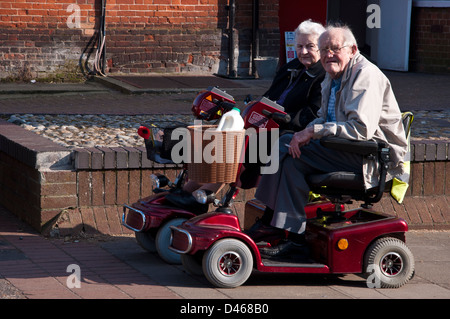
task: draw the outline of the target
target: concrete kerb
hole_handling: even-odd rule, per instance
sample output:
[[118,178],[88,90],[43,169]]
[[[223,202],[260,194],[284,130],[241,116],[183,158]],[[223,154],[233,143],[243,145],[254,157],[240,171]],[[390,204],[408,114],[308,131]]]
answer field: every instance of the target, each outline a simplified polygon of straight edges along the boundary
[[21,95],[28,94],[26,95],[39,94],[52,94],[83,93],[96,93],[107,92],[108,90],[105,86],[96,82],[87,80],[89,81],[77,83],[60,83],[56,84],[52,83],[0,83],[0,96],[11,95]]
[[165,88],[161,89],[143,88],[138,88],[134,86],[117,79],[110,77],[95,76],[92,80],[103,85],[106,87],[113,89],[126,94],[150,94],[173,93],[197,93],[199,90],[199,88]]

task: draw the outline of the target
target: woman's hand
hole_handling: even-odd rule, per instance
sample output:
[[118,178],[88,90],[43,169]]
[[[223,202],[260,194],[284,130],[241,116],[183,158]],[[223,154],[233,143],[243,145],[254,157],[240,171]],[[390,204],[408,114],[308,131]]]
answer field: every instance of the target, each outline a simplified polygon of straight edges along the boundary
[[301,154],[300,148],[304,145],[307,145],[310,141],[313,136],[314,130],[312,126],[310,126],[301,131],[295,133],[289,145],[289,154],[294,158],[299,158]]

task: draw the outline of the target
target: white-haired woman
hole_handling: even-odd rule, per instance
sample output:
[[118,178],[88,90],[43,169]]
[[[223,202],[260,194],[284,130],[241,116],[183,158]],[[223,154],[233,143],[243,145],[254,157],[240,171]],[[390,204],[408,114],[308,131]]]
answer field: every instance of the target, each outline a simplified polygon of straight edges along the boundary
[[[320,61],[320,54],[318,42],[320,35],[326,30],[321,24],[307,20],[299,24],[295,31],[295,35],[297,59],[292,60],[279,69],[270,88],[265,94],[265,96],[283,106],[285,110],[291,117],[290,123],[280,126],[280,138],[279,145],[281,154],[289,151],[283,146],[290,142],[294,133],[302,130],[313,120],[317,118],[317,113],[321,104],[321,83],[324,79],[325,75],[325,71]],[[246,233],[256,241],[261,240],[266,237],[283,235],[285,231],[269,226],[273,217],[273,209],[267,206],[263,215]],[[262,179],[260,184],[265,182]]]
[[318,45],[319,36],[326,30],[320,23],[318,23],[307,20],[299,24],[295,31],[295,37],[297,58],[282,66],[275,76],[271,86],[264,95],[270,99],[278,102],[292,118],[292,122],[280,128],[283,130],[298,131],[303,129],[312,120],[316,118],[316,113],[320,107],[321,95],[321,88],[320,83],[324,80],[325,72],[320,62],[320,53]]
[[[276,102],[284,107],[286,112],[291,116],[291,122],[280,126],[280,134],[284,134],[288,144],[293,134],[305,128],[308,123],[316,118],[320,107],[321,95],[321,83],[325,77],[325,72],[320,62],[320,53],[318,45],[318,38],[326,29],[320,24],[307,19],[296,28],[295,33],[297,58],[284,65],[277,73],[270,87],[264,96]],[[200,185],[191,180],[184,188],[184,193],[173,193],[166,196],[166,200],[177,206],[201,212],[208,210],[208,204],[199,204],[192,195],[193,191],[200,188],[213,192],[218,192],[224,184],[212,183]],[[252,229],[259,232],[255,236],[266,235],[259,230],[267,228],[271,232],[273,228],[269,226],[273,212],[269,207],[263,216]],[[246,165],[247,175],[259,174],[261,168],[257,165]],[[284,145],[283,139],[279,145]],[[252,234],[251,230],[248,234]]]

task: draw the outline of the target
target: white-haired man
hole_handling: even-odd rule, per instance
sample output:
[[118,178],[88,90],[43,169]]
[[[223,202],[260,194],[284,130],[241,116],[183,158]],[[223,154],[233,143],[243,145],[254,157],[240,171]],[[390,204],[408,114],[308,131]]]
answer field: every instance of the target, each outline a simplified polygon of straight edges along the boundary
[[342,26],[330,26],[319,38],[321,62],[327,74],[322,84],[322,104],[317,117],[305,129],[294,134],[289,144],[289,154],[283,158],[278,172],[263,176],[256,192],[255,196],[274,211],[270,226],[288,231],[288,240],[282,241],[278,246],[261,249],[261,254],[269,256],[280,256],[289,254],[300,248],[304,242],[306,219],[304,208],[307,202],[309,190],[305,177],[310,174],[325,173],[336,171],[347,171],[363,174],[365,189],[377,186],[378,180],[377,164],[356,154],[328,149],[320,145],[319,139],[326,136],[336,136],[352,140],[372,140],[386,142],[391,148],[391,159],[395,163],[388,171],[387,181],[402,172],[404,156],[407,150],[407,143],[401,119],[401,114],[389,81],[381,71],[359,53],[356,41],[350,29]]

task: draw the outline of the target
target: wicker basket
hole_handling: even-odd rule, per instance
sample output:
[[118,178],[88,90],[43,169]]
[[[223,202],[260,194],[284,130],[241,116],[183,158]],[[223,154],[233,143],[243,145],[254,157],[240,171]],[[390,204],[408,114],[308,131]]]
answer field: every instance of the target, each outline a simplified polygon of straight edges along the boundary
[[188,166],[188,173],[189,179],[201,183],[228,183],[235,182],[240,163],[242,149],[245,137],[245,130],[237,131],[216,131],[217,125],[203,125],[199,126],[187,126],[191,137],[191,157]]

